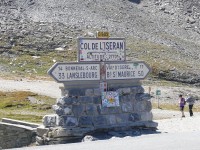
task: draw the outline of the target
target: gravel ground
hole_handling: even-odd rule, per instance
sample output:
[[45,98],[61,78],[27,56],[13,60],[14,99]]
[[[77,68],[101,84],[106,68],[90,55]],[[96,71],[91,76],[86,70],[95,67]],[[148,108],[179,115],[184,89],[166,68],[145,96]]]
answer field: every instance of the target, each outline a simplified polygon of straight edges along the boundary
[[59,84],[55,82],[51,81],[44,81],[36,80],[38,81],[32,80],[25,80],[21,81],[15,80],[5,80],[1,79],[0,82],[0,90],[3,91],[18,91],[20,90],[25,91],[29,91],[37,93],[43,95],[49,96],[53,98],[59,98],[61,96],[61,92],[59,88],[63,84]]
[[112,37],[125,37],[127,42],[127,54],[130,60],[144,60],[157,69],[156,75],[164,79],[200,85],[200,66],[199,62],[200,58],[200,21],[200,5],[199,0],[150,0],[103,0],[99,1],[95,0],[64,0],[60,1],[52,0],[2,0],[0,3],[0,50],[2,53],[0,57],[5,57],[4,55],[14,56],[9,54],[9,50],[16,52],[16,49],[30,53],[51,50],[58,48],[66,50],[77,50],[76,41],[77,37],[95,37],[96,31],[109,31]]
[[158,123],[158,131],[162,132],[163,133],[170,133],[185,132],[200,131],[200,125],[199,127],[200,121],[200,113],[194,113],[196,114],[192,117],[189,117],[189,113],[187,116],[187,113],[185,118],[178,117],[178,118],[163,119],[161,120],[156,120],[154,121]]

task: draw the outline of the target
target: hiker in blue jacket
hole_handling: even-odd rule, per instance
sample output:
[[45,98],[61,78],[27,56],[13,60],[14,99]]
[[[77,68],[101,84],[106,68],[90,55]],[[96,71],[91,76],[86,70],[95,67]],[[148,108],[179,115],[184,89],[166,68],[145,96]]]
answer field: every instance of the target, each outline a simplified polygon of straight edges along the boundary
[[186,102],[188,103],[190,116],[193,116],[193,110],[192,109],[195,102],[194,96],[193,98],[190,93],[188,94],[187,95]]

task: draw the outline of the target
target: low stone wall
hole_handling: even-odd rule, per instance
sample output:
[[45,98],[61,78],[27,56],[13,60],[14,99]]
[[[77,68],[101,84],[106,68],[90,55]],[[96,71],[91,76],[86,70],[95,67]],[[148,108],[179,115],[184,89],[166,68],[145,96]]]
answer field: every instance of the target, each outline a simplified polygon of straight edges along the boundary
[[[4,122],[0,122],[0,146],[2,149],[15,148],[26,146],[27,146],[35,142],[36,140],[36,128],[40,125],[15,120],[3,118],[2,121]],[[8,122],[10,123],[7,123]]]
[[52,106],[56,114],[44,116],[43,121],[44,127],[38,128],[37,133],[37,141],[39,145],[47,144],[51,144],[66,143],[73,139],[77,139],[81,138],[87,134],[96,131],[115,130],[126,130],[137,127],[152,128],[156,129],[157,124],[152,121],[153,116],[151,112],[152,106],[150,100],[150,95],[144,92],[143,86],[134,86],[130,87],[113,89],[111,89],[119,94],[119,106],[115,107],[103,107],[101,93],[99,89],[69,89],[65,92],[67,96],[64,96],[58,99],[56,105]]

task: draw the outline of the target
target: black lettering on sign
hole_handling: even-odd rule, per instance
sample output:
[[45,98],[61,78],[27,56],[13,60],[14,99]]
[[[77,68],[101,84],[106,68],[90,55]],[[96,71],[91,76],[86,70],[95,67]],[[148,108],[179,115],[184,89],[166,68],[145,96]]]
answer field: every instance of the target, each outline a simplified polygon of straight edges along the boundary
[[113,76],[115,79],[116,76],[116,72],[113,72]]
[[67,79],[93,79],[96,78],[94,79],[98,78],[97,73],[98,72],[70,72],[72,73],[67,73]]
[[61,79],[65,79],[65,75],[66,74],[62,73],[57,74],[60,76],[57,78]]
[[109,70],[114,70],[114,66],[108,65],[107,65],[106,69]]
[[144,72],[142,71],[138,71],[138,76],[144,76]]
[[92,66],[91,65],[90,70],[97,70],[97,66]]
[[135,76],[135,72],[133,71],[119,71],[118,73],[118,77],[125,77],[123,78],[128,77],[129,78],[130,77],[134,77]]
[[92,43],[92,50],[98,50],[98,43]]
[[65,69],[67,71],[71,70],[70,69],[70,66],[66,66]]
[[61,65],[60,67],[59,65],[58,70],[61,71],[63,70]]

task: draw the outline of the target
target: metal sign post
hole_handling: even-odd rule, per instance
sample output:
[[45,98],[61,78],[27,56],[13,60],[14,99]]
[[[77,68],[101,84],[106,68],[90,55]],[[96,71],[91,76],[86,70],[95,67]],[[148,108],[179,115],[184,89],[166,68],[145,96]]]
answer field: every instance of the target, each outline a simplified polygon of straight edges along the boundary
[[161,94],[161,90],[156,90],[156,96],[158,104],[158,108],[160,108],[159,99]]

